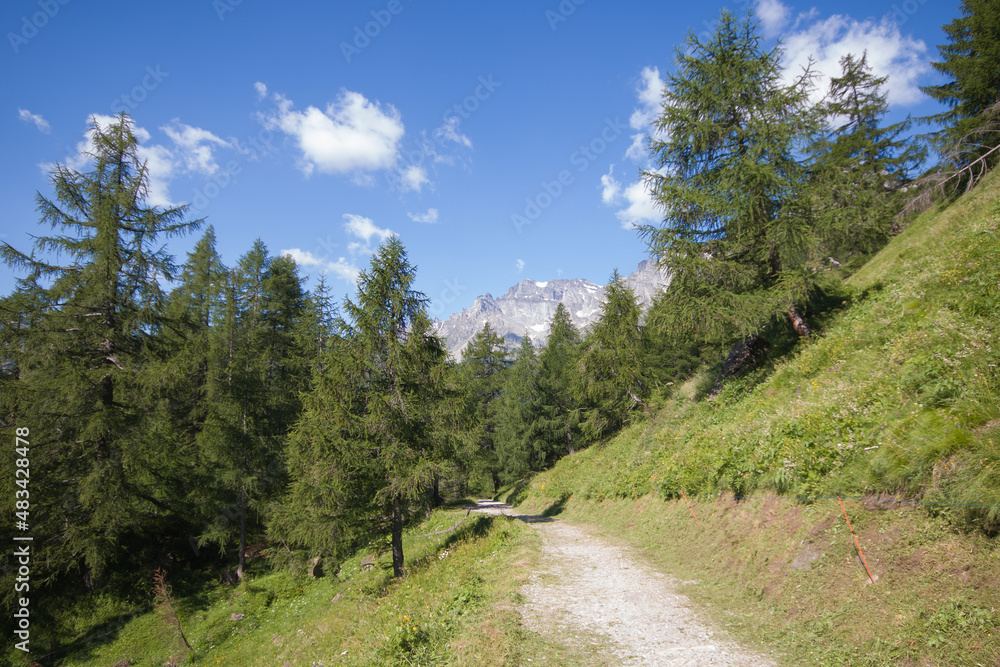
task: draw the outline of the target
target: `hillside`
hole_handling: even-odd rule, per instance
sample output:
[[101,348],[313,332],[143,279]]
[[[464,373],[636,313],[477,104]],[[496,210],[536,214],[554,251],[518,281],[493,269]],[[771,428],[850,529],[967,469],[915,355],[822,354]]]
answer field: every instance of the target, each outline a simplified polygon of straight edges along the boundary
[[[675,389],[653,419],[633,425],[608,442],[567,457],[513,494],[530,512],[553,506],[572,519],[600,524],[609,534],[647,551],[653,560],[713,583],[700,599],[730,598],[728,609],[748,635],[766,636],[809,657],[809,645],[823,649],[821,664],[996,664],[1000,657],[1000,598],[996,582],[997,535],[1000,530],[1000,314],[1000,178],[995,173],[978,188],[948,208],[922,214],[845,284],[838,306],[810,314],[820,331],[810,340],[782,346],[758,369],[729,383],[716,399],[705,398],[714,376],[707,370]],[[863,593],[868,577],[845,530],[837,495],[867,500],[845,500],[878,584]],[[807,593],[789,585],[790,581],[820,587]],[[981,650],[982,663],[971,659],[971,649]],[[834,645],[844,639],[853,643],[842,651]],[[695,509],[705,524],[695,524]],[[694,503],[690,511],[681,494]]]

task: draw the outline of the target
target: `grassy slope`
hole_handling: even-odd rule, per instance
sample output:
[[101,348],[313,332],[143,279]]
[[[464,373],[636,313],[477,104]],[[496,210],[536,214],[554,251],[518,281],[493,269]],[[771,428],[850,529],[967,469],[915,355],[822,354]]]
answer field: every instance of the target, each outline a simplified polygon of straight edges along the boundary
[[[567,458],[515,494],[537,511],[570,496],[565,515],[603,525],[612,535],[648,550],[651,558],[687,579],[692,571],[705,582],[693,595],[719,602],[723,620],[790,653],[790,665],[822,655],[821,664],[978,664],[967,652],[978,646],[983,664],[999,664],[997,572],[1000,558],[994,536],[1000,527],[1000,298],[1000,175],[994,173],[980,188],[950,207],[921,216],[847,282],[845,305],[824,317],[823,332],[771,365],[733,382],[715,401],[696,400],[708,377],[696,378],[680,388],[653,420],[631,427],[610,441]],[[828,497],[836,493],[954,504],[915,505],[847,501],[861,539],[873,548],[878,585],[867,589],[836,500],[818,500],[806,505],[772,496]],[[678,498],[682,489],[701,503],[705,527],[699,528]],[[820,555],[807,570],[789,569],[807,548]],[[734,494],[760,497],[737,505],[731,499]]]
[[439,535],[420,536],[452,527],[465,514],[464,510],[437,510],[429,521],[406,534],[404,545],[407,556],[407,577],[394,582],[388,553],[374,567],[361,570],[362,554],[346,562],[337,575],[311,579],[282,573],[256,574],[252,569],[246,580],[236,587],[188,580],[179,572],[171,577],[183,629],[196,654],[184,661],[177,634],[157,612],[147,607],[108,634],[101,622],[123,617],[120,606],[93,601],[90,613],[77,615],[76,642],[60,660],[38,656],[45,665],[56,664],[65,667],[107,667],[125,659],[138,666],[174,664],[288,667],[303,665],[517,665],[529,658],[550,657],[546,664],[564,665],[579,664],[585,658],[569,647],[557,646],[521,629],[516,611],[519,589],[531,572],[539,551],[537,536],[526,525],[503,517],[493,518],[472,514],[456,530]]

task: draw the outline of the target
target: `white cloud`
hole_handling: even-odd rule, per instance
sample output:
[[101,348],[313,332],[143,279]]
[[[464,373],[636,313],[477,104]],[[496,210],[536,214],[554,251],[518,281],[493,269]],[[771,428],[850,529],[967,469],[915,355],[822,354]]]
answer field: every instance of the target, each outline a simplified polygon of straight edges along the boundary
[[461,120],[456,116],[451,116],[444,125],[440,126],[435,132],[435,136],[441,137],[449,141],[463,145],[469,148],[473,147],[470,139],[459,131]]
[[322,273],[331,273],[354,285],[361,270],[343,257],[339,257],[336,261],[332,261],[317,257],[310,252],[296,248],[281,250],[279,254],[293,259],[297,265],[304,267],[318,267]]
[[640,84],[635,88],[639,107],[635,109],[630,118],[630,127],[637,130],[645,130],[656,118],[659,112],[662,99],[662,92],[665,85],[657,67],[647,67],[640,72]]
[[180,151],[187,170],[209,175],[215,173],[219,168],[214,159],[213,150],[213,145],[221,147],[231,147],[230,143],[221,139],[210,131],[184,124],[177,119],[173,119],[169,125],[161,126],[160,130],[164,131]]
[[414,222],[430,224],[434,224],[438,222],[439,212],[437,208],[429,208],[425,213],[419,214],[407,213],[408,217]]
[[626,186],[613,177],[613,165],[608,173],[602,176],[602,199],[605,204],[612,206],[621,206],[616,212],[616,216],[624,229],[632,229],[636,226],[645,223],[654,223],[662,220],[662,215],[648,192],[644,182],[640,179]]
[[516,262],[516,269],[519,274],[522,272],[525,265],[525,263],[523,259],[517,259]]
[[19,108],[18,111],[20,120],[33,123],[40,132],[48,134],[51,128],[49,124],[41,115],[31,113],[28,109]]
[[352,242],[347,246],[352,253],[363,253],[368,254],[372,253],[371,242],[374,237],[380,244],[396,234],[392,230],[380,228],[369,218],[353,214],[344,214],[345,222],[344,228],[347,233],[359,239],[364,242]]
[[601,177],[602,193],[602,201],[606,204],[610,205],[615,203],[619,198],[621,194],[621,183],[614,178],[613,173],[613,164],[607,173]]
[[655,223],[662,220],[662,216],[654,201],[647,190],[645,183],[640,179],[625,188],[622,195],[628,206],[616,212],[616,216],[621,221],[623,229],[631,229],[640,224],[647,223]]
[[632,143],[626,152],[625,157],[636,162],[642,162],[648,157],[645,142],[647,135],[654,134],[652,125],[661,112],[662,94],[664,82],[657,67],[646,67],[640,72],[640,82],[636,89],[636,94],[638,105],[631,114],[629,122],[631,128],[640,132],[632,135]]
[[785,76],[789,81],[799,76],[811,57],[813,58],[813,71],[818,74],[812,96],[814,102],[822,98],[828,90],[830,77],[841,75],[840,59],[848,54],[859,56],[867,50],[869,65],[875,75],[888,77],[885,89],[890,104],[903,106],[919,102],[923,98],[918,86],[919,77],[930,70],[926,44],[922,41],[901,34],[898,24],[887,16],[878,22],[873,19],[859,21],[843,15],[834,15],[826,19],[813,22],[800,28],[802,21],[797,22],[796,29],[785,36],[783,41]]
[[421,192],[423,185],[430,183],[426,170],[422,166],[416,165],[410,165],[403,169],[400,174],[400,187],[403,192],[412,191]]
[[755,11],[757,16],[760,20],[765,34],[771,37],[777,36],[781,29],[787,25],[791,14],[791,8],[781,2],[781,0],[757,0]]
[[263,83],[258,81],[254,83],[254,88],[257,94],[258,100],[263,100],[267,95],[267,86]]
[[327,105],[325,111],[311,105],[303,111],[294,110],[292,101],[276,93],[273,97],[277,104],[277,111],[271,115],[261,115],[260,120],[266,128],[280,130],[296,140],[301,153],[300,168],[308,176],[315,170],[326,173],[345,173],[355,171],[368,171],[392,168],[397,162],[399,143],[404,133],[404,128],[399,112],[390,105],[383,106],[377,102],[371,102],[359,93],[343,90],[336,101]]

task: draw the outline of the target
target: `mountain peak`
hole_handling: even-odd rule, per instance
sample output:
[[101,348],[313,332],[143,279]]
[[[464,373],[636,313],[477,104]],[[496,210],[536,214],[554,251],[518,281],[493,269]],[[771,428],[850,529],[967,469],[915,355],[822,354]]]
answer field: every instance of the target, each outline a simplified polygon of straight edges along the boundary
[[[434,320],[434,331],[446,339],[446,345],[453,356],[460,358],[468,342],[480,331],[486,322],[510,344],[517,344],[527,333],[536,345],[545,345],[551,320],[559,303],[563,303],[575,325],[582,331],[599,320],[605,287],[584,279],[564,278],[542,281],[525,278],[509,288],[506,293],[495,299],[489,293],[476,297],[472,306],[452,315],[446,321]],[[669,284],[670,274],[656,267],[655,261],[648,259],[639,263],[638,269],[624,278],[626,282],[636,295],[643,308],[648,308],[654,296]]]

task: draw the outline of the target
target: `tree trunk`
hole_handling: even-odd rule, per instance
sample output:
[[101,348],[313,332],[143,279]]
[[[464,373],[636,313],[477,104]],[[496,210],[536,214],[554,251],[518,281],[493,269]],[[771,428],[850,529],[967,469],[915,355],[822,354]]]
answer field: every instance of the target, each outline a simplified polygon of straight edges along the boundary
[[399,500],[393,501],[391,523],[391,543],[392,549],[393,571],[394,577],[403,577],[403,572],[404,558],[402,541],[403,523],[403,514],[401,505]]
[[440,492],[440,478],[435,473],[433,480],[431,502],[433,507],[437,507],[443,504],[443,499]]
[[243,577],[245,566],[246,538],[246,524],[247,502],[247,497],[244,489],[241,489],[240,498],[240,529],[239,548],[238,567],[236,573],[239,580]]
[[794,304],[789,307],[788,315],[793,327],[798,335],[802,337],[810,336],[812,333],[811,329],[806,322],[797,307]]

